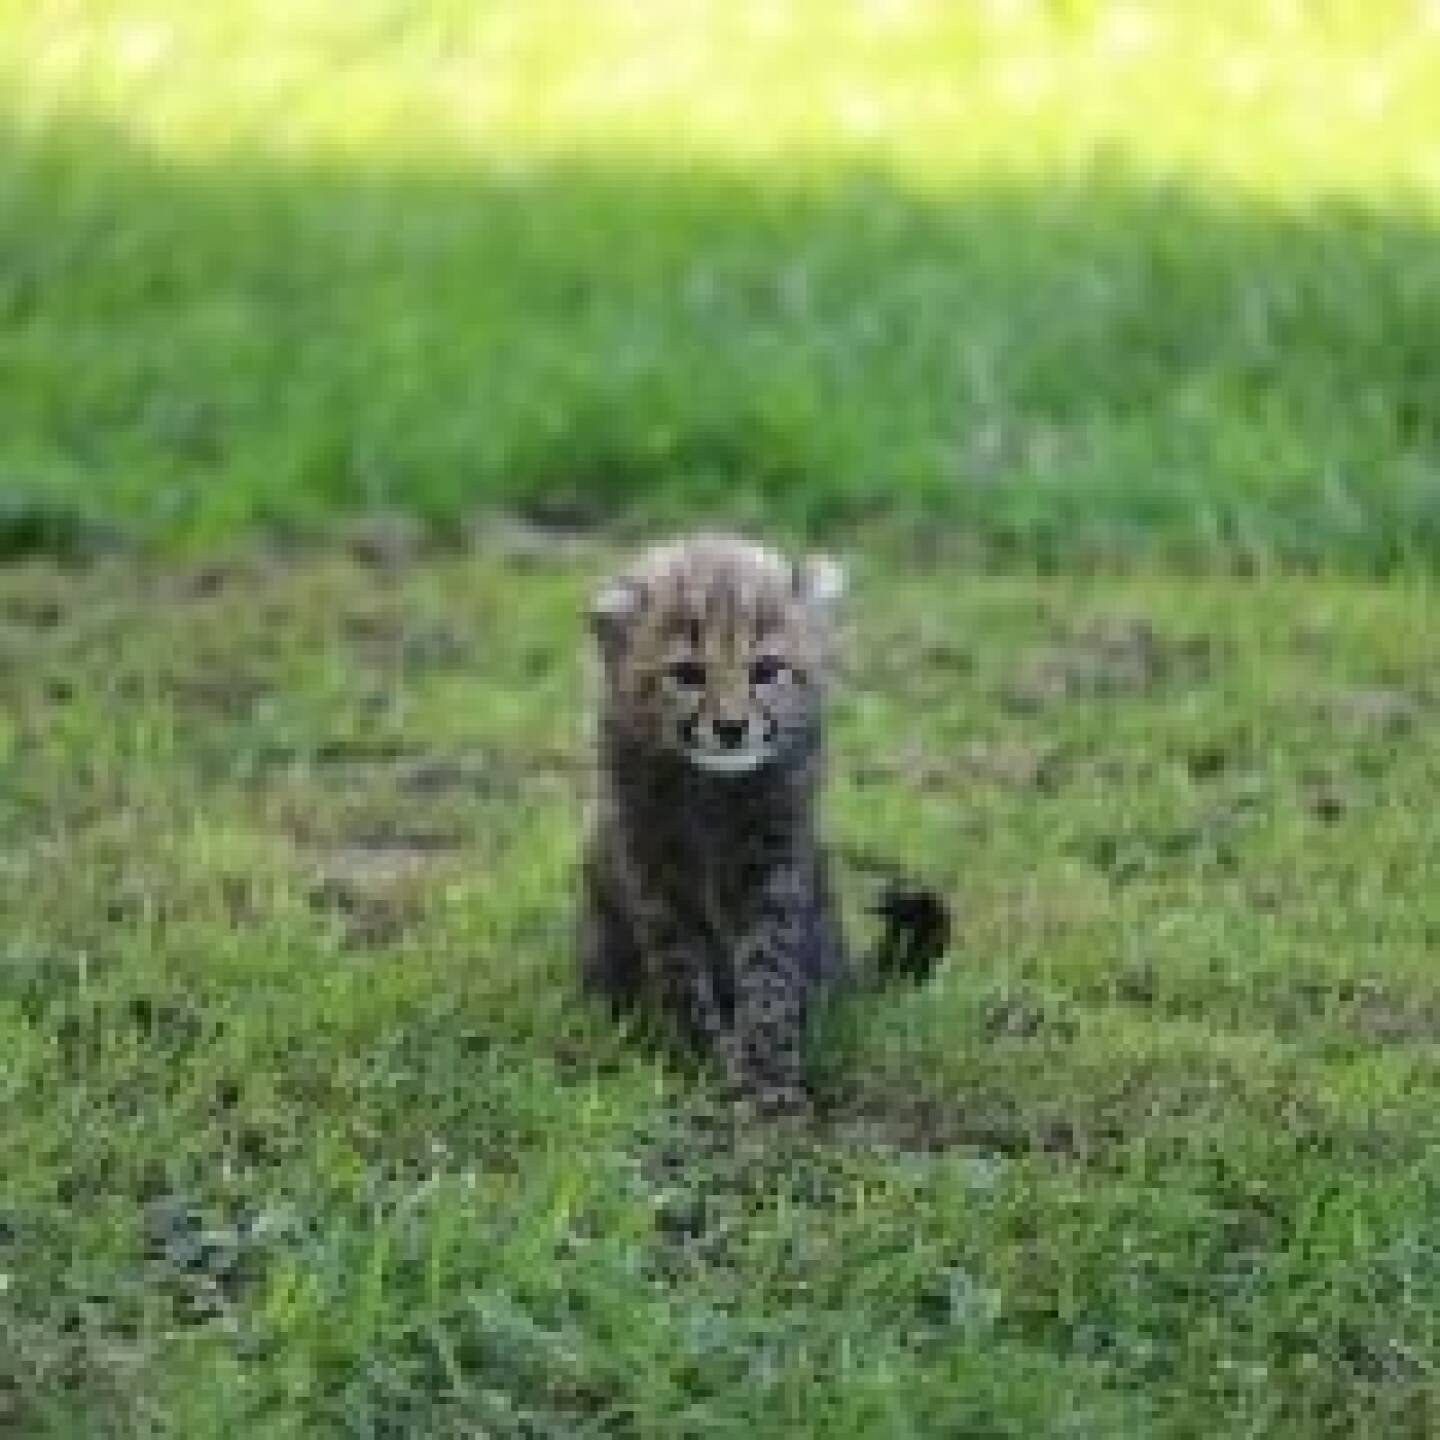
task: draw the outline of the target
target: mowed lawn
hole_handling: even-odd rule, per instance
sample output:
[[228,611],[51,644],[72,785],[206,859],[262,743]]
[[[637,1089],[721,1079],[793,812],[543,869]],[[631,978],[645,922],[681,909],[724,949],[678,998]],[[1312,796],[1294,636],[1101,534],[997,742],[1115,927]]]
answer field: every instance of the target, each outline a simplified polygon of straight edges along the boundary
[[97,521],[168,539],[206,540],[253,519],[312,529],[353,508],[418,508],[442,525],[495,503],[594,521],[633,512],[655,519],[708,508],[808,529],[864,521],[907,532],[949,523],[989,553],[1064,563],[1149,553],[1207,565],[1342,564],[1355,571],[1429,565],[1440,552],[1440,18],[1424,0],[1130,3],[1126,0],[734,0],[665,4],[556,0],[245,0],[213,6],[174,0],[0,0],[0,514],[19,536]]
[[568,925],[584,784],[580,602],[608,554],[507,529],[458,554],[411,553],[399,531],[367,529],[318,552],[245,544],[196,562],[114,560],[67,572],[38,561],[0,571],[0,1105],[0,1433],[22,1436],[1180,1436],[1431,1437],[1440,1425],[1440,882],[1433,593],[1423,585],[1307,580],[1014,580],[857,555],[849,655],[837,694],[828,821],[852,911],[892,865],[940,884],[957,905],[959,943],[929,985],[838,1008],[815,1035],[818,1112],[809,1121],[734,1125],[710,1084],[588,1011],[573,986]]

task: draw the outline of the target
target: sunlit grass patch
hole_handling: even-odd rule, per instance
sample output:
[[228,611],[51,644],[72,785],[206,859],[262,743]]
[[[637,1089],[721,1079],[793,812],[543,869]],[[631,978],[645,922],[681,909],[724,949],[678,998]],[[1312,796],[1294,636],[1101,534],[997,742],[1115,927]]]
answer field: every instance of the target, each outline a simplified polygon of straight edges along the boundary
[[0,305],[9,339],[0,363],[0,488],[22,498],[31,549],[107,520],[146,536],[203,538],[259,524],[318,528],[341,510],[408,509],[452,529],[477,509],[509,506],[581,526],[623,514],[761,517],[811,531],[873,523],[954,537],[996,559],[1053,565],[1181,556],[1191,565],[1256,568],[1280,561],[1373,570],[1428,563],[1436,551],[1436,181],[1433,16],[1417,6],[976,5],[390,5],[10,7],[0,48]]

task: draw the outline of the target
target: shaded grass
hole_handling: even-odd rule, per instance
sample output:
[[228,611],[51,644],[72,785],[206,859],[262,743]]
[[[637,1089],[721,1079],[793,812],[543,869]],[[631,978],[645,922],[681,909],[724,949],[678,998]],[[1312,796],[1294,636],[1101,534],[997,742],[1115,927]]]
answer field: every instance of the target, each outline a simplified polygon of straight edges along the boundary
[[534,541],[433,560],[239,550],[182,568],[111,560],[66,575],[38,562],[0,572],[0,1080],[8,1147],[0,1184],[0,1428],[27,1435],[565,1434],[1430,1435],[1437,1421],[1436,935],[1436,671],[1425,587],[1324,581],[984,580],[873,558],[859,567],[856,635],[836,718],[830,821],[853,908],[889,862],[936,879],[960,906],[960,945],[931,987],[833,1013],[815,1039],[821,1113],[810,1124],[735,1130],[702,1076],[671,1069],[579,1004],[570,980],[567,901],[582,790],[576,608],[600,555]]

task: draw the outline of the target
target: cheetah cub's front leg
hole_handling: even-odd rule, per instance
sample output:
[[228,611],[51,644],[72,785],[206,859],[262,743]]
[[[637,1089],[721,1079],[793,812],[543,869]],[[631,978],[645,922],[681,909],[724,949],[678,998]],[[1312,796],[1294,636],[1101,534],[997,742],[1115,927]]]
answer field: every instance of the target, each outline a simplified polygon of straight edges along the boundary
[[815,981],[826,977],[807,975],[806,957],[815,937],[808,935],[805,920],[808,908],[801,866],[791,863],[779,866],[761,890],[751,921],[739,938],[735,959],[734,1066],[738,1085],[769,1109],[791,1109],[803,1100],[803,1046],[808,997]]

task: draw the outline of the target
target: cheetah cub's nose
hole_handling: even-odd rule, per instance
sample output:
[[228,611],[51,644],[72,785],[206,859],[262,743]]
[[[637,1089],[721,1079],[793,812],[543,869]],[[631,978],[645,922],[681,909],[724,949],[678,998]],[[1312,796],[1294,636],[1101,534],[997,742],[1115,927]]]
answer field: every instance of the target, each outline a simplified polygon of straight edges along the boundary
[[748,727],[744,720],[717,720],[713,721],[713,729],[716,739],[723,748],[735,749],[740,746],[746,735]]

